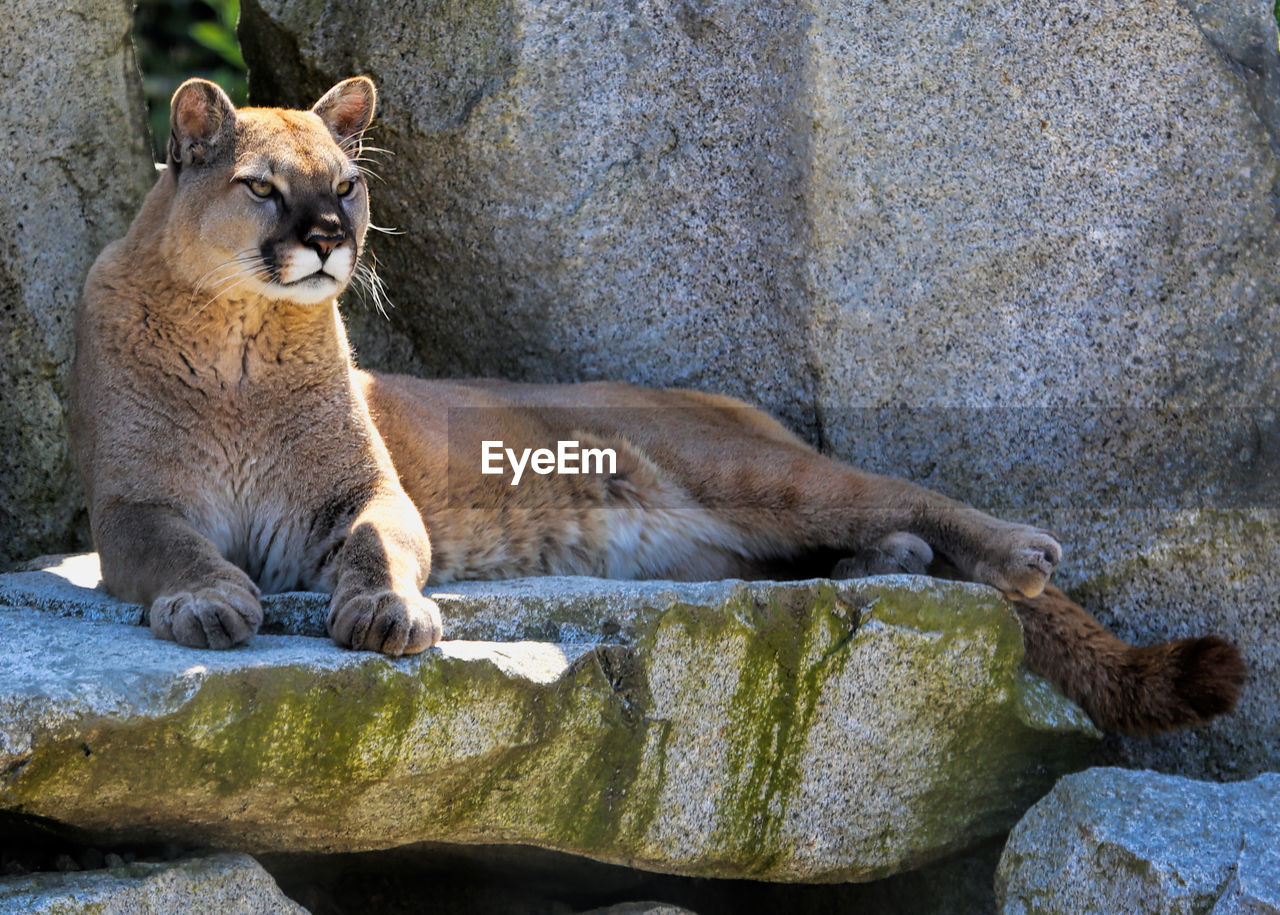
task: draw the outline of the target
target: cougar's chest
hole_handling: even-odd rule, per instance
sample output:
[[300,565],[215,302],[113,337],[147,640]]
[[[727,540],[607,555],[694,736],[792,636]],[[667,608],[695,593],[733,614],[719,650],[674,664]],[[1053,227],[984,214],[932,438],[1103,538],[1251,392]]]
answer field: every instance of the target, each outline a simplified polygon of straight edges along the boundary
[[193,525],[230,561],[244,569],[266,593],[315,585],[307,571],[310,521],[330,477],[342,472],[334,461],[335,443],[348,423],[351,397],[347,355],[333,309],[303,309],[283,305],[254,309],[221,302],[190,322],[142,321],[135,325],[146,339],[129,354],[138,403],[150,414],[140,421],[145,428],[138,437],[155,477],[160,477]]
[[247,572],[268,593],[308,586],[304,570],[311,503],[324,468],[315,466],[315,430],[325,428],[324,404],[306,396],[291,396],[288,389],[253,383],[252,376],[243,384],[209,390],[186,415],[172,447],[181,457],[177,463],[190,521],[215,544],[221,555]]
[[249,425],[228,432],[216,443],[194,449],[189,507],[192,523],[215,544],[222,556],[243,569],[268,593],[304,587],[303,563],[307,531],[304,520],[308,513],[304,493],[297,483],[306,476],[288,462],[288,437],[271,439],[271,429]]

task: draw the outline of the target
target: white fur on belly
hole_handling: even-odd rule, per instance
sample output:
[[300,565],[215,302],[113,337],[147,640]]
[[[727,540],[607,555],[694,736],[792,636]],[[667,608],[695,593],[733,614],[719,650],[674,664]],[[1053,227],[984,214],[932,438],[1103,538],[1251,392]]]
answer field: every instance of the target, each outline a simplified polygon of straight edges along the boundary
[[702,508],[650,509],[614,508],[602,510],[606,519],[607,538],[602,551],[603,575],[610,578],[635,579],[656,577],[667,578],[718,578],[732,576],[737,565],[730,556],[740,548],[738,533]]

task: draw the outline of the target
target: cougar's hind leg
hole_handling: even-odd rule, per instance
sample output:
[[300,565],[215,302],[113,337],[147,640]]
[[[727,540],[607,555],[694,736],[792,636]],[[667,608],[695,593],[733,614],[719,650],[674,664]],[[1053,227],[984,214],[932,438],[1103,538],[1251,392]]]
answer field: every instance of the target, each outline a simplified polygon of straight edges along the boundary
[[[957,567],[963,577],[1027,596],[1039,595],[1061,558],[1062,548],[1049,532],[1029,525],[1004,521],[906,481],[867,475],[841,467],[828,470],[828,483],[816,489],[822,500],[809,506],[812,520],[830,519],[829,545],[857,558],[875,550],[900,559],[903,550],[885,542],[905,533],[928,545],[930,557],[925,566],[940,556]],[[913,570],[920,565],[915,559],[907,559]]]
[[1025,666],[1053,682],[1062,692],[1082,707],[1101,729],[1136,735],[1150,735],[1201,724],[1234,709],[1247,676],[1246,667],[1238,649],[1217,635],[1183,639],[1147,647],[1132,646],[1106,631],[1090,614],[1051,585],[1038,597],[1013,599],[1024,628]]

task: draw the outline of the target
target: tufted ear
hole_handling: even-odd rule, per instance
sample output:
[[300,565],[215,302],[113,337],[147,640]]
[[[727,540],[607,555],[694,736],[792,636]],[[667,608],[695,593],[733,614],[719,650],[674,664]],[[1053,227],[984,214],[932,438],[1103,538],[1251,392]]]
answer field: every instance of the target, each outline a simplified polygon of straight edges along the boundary
[[170,168],[207,162],[234,123],[236,116],[234,106],[227,94],[216,84],[204,79],[192,78],[184,82],[176,91],[171,101],[170,112],[170,138],[168,152]]
[[373,117],[376,101],[376,90],[373,81],[367,77],[359,76],[344,80],[333,87],[313,106],[312,111],[322,119],[340,145],[348,146],[353,139],[357,139],[369,125]]

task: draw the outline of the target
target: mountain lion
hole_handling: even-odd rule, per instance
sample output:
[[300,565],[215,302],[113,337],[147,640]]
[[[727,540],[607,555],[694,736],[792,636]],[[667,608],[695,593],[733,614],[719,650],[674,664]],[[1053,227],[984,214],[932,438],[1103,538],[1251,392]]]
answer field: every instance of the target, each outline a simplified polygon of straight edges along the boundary
[[[687,579],[933,572],[989,584],[1011,595],[1024,626],[1028,666],[1052,679],[1106,728],[1148,733],[1198,723],[1234,707],[1245,673],[1237,650],[1214,636],[1137,649],[1114,638],[1047,581],[1061,558],[1060,544],[1044,530],[995,518],[904,481],[863,474],[819,454],[760,411],[726,397],[691,391],[655,391],[623,384],[525,385],[493,381],[430,381],[360,371],[353,365],[336,298],[359,273],[370,213],[360,145],[376,104],[373,82],[355,77],[333,87],[311,110],[236,109],[216,84],[190,79],[173,96],[167,165],[125,237],[105,248],[90,273],[78,315],[71,413],[72,432],[105,583],[119,598],[148,604],[154,634],[194,647],[228,648],[252,637],[262,621],[259,593],[308,588],[332,594],[327,629],[340,645],[398,655],[423,651],[442,637],[442,619],[423,586],[452,580],[551,574]],[[610,461],[577,473],[546,473],[552,441]],[[524,480],[501,469],[524,458]]]

